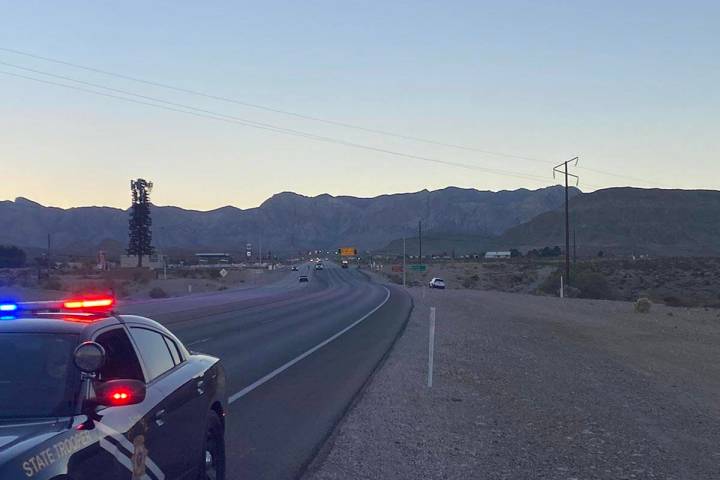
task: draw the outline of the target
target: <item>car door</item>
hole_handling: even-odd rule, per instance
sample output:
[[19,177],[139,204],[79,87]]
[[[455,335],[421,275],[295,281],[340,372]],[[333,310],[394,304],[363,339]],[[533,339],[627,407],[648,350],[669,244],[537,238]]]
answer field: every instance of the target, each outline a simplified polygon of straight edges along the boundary
[[198,408],[196,400],[202,393],[201,372],[182,357],[172,341],[162,333],[148,327],[131,325],[130,330],[151,378],[151,384],[163,393],[162,408],[157,412],[153,424],[154,432],[169,454],[168,476],[180,479],[189,476],[202,460],[202,444],[206,411]]
[[[159,389],[149,386],[144,400],[138,404],[103,408],[97,411],[97,415],[93,420],[94,437],[98,439],[98,448],[96,454],[84,456],[75,456],[70,460],[68,472],[73,479],[81,480],[112,479],[141,479],[148,471],[156,480],[164,480],[168,462],[160,443],[150,432],[154,416],[158,410],[162,408],[163,396]],[[106,362],[96,378],[98,382],[121,379],[146,380],[141,362],[125,328],[119,325],[98,331],[93,339],[104,347],[106,354]]]
[[211,398],[216,379],[207,373],[207,366],[202,363],[186,358],[174,339],[167,336],[163,337],[178,367],[169,375],[163,379],[164,387],[170,393],[168,400],[169,404],[168,413],[171,420],[181,425],[183,437],[190,451],[186,458],[188,462],[188,470],[195,470],[201,465],[203,458],[203,446],[207,417],[207,413],[210,409]]

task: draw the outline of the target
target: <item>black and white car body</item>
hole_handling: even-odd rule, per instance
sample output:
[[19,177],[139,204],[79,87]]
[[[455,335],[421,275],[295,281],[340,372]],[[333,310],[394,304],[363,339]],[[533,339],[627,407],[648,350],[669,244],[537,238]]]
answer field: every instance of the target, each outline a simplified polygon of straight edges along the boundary
[[227,406],[225,373],[218,358],[191,353],[171,332],[157,322],[143,317],[82,310],[93,302],[75,301],[63,305],[81,305],[68,311],[49,302],[37,310],[22,304],[0,303],[0,460],[0,480],[36,479],[45,480],[152,480],[225,478],[225,414]]

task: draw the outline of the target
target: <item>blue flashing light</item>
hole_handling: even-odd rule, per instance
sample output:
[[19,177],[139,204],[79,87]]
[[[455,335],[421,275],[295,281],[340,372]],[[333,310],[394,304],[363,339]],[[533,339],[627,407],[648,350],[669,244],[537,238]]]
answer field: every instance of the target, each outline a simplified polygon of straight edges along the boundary
[[0,303],[0,312],[14,312],[18,310],[18,305],[15,303]]

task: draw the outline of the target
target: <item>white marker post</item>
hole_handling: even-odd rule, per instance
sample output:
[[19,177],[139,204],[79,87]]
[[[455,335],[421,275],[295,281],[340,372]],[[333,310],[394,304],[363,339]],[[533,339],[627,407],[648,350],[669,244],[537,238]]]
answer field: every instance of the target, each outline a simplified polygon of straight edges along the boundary
[[564,298],[564,288],[563,277],[561,274],[560,279],[560,297],[561,299]]
[[429,346],[428,369],[428,373],[427,384],[428,388],[432,388],[433,378],[434,352],[435,327],[436,311],[435,307],[431,307],[430,310],[429,333]]

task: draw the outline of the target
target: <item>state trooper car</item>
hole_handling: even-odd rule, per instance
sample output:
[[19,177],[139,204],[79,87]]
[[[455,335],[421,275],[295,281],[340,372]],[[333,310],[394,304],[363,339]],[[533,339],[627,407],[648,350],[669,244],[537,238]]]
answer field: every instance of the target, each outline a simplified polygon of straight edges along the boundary
[[94,297],[55,302],[0,303],[0,480],[34,479],[47,480],[106,480],[225,479],[225,415],[227,404],[224,372],[217,358],[190,353],[173,334],[157,322],[138,316],[112,314],[113,299]]

